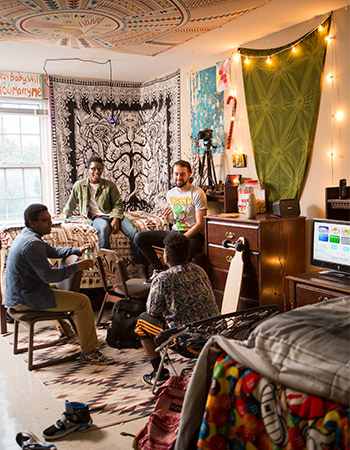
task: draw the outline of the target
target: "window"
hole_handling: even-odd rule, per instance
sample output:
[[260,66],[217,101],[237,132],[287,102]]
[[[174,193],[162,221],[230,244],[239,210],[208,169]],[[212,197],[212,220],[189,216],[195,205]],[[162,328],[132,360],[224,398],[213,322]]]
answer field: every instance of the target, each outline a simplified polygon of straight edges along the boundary
[[23,221],[23,210],[31,203],[43,203],[51,205],[52,193],[49,181],[51,170],[51,156],[48,150],[48,114],[43,101],[16,100],[0,99],[0,213],[1,221]]

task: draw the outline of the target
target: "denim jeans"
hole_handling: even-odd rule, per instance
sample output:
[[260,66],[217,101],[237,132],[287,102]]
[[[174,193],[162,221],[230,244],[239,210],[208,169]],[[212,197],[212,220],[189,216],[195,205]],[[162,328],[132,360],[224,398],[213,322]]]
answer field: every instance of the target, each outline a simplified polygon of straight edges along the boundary
[[[137,233],[135,237],[135,242],[143,254],[146,259],[150,262],[154,269],[159,270],[163,269],[162,264],[152,246],[164,247],[164,238],[170,233],[177,232],[179,231],[151,230],[146,231],[142,231]],[[190,260],[198,253],[202,250],[204,242],[204,236],[201,232],[189,239],[190,247]]]
[[[134,241],[134,238],[137,232],[138,231],[136,227],[128,218],[124,216],[120,223],[120,230],[130,239],[131,243],[131,247],[135,264],[144,264],[144,258],[142,253]],[[110,249],[111,220],[108,215],[103,215],[93,220],[92,225],[98,232],[99,238],[99,247],[102,248]]]

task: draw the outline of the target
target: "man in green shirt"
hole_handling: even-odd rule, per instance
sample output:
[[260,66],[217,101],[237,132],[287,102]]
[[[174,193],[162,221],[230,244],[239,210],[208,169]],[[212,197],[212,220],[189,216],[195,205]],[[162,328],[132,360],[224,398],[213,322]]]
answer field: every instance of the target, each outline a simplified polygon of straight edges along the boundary
[[110,248],[110,233],[116,233],[120,230],[130,239],[134,260],[138,270],[139,276],[146,278],[144,270],[144,258],[141,252],[134,242],[134,237],[137,232],[137,228],[128,218],[124,216],[122,199],[116,186],[112,181],[102,178],[103,166],[102,159],[97,156],[91,156],[87,163],[88,178],[78,181],[74,184],[72,192],[68,201],[62,212],[67,217],[69,218],[79,203],[80,212],[84,219],[98,231],[100,248]]

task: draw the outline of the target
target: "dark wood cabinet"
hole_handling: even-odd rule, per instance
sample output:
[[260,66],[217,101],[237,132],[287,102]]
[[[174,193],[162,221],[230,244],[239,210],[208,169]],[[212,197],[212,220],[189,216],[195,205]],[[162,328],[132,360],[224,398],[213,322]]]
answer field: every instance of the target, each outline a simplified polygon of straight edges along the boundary
[[281,311],[288,309],[289,305],[288,297],[289,293],[285,281],[285,275],[303,272],[305,268],[305,217],[299,217],[284,219],[272,218],[263,213],[254,219],[248,219],[241,215],[236,217],[210,216],[205,216],[207,269],[219,306],[221,304],[230,261],[236,252],[232,249],[223,247],[222,242],[227,239],[232,243],[236,242],[239,237],[244,237],[246,242],[246,248],[243,255],[244,269],[239,309],[261,305],[278,304]]
[[237,190],[237,186],[224,186],[223,194],[207,191],[207,202],[214,202],[219,203],[223,205],[223,212],[226,213],[238,212],[237,202],[238,200]]
[[345,295],[350,295],[350,283],[344,283],[326,278],[319,278],[319,271],[313,271],[311,272],[303,273],[287,276],[289,284],[289,294],[290,308],[293,309],[297,307],[324,301]]
[[350,188],[348,185],[346,188],[346,199],[339,199],[339,187],[327,187],[325,196],[326,200],[325,208],[326,214],[326,218],[330,219],[350,221]]

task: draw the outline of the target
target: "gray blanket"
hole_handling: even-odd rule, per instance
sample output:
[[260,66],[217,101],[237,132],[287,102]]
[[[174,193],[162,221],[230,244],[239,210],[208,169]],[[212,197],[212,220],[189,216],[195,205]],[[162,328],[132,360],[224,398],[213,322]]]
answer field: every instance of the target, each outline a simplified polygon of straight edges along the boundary
[[208,352],[210,347],[216,344],[237,361],[275,382],[297,390],[322,397],[346,405],[350,405],[350,296],[299,308],[276,316],[261,323],[245,341],[236,341],[217,336],[211,338],[201,352],[185,396],[178,437],[175,450],[187,450],[195,432],[197,433],[202,419],[207,395],[206,378]]

